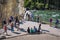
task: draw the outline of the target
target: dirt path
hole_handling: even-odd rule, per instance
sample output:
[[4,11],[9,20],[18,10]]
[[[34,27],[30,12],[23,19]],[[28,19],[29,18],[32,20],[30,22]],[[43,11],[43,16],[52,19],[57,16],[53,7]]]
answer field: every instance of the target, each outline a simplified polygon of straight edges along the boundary
[[26,35],[13,38],[7,39],[3,39],[6,40],[60,40],[60,37],[53,36],[48,34],[40,34],[36,35]]

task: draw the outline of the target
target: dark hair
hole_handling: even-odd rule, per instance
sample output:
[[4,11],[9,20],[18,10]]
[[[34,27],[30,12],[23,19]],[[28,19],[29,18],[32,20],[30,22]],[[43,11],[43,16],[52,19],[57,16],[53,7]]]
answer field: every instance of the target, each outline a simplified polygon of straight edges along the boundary
[[6,24],[6,21],[3,21],[4,24]]

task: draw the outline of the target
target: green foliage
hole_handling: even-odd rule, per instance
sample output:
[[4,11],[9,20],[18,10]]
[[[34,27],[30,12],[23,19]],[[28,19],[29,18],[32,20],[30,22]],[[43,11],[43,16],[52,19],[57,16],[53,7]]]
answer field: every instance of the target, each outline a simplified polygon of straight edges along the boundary
[[[55,1],[57,0],[24,0],[24,6],[25,8],[34,9],[60,9],[60,1],[59,0]],[[52,6],[51,7],[51,5],[52,5]]]
[[25,7],[29,7],[31,5],[31,1],[27,0],[24,0],[24,5]]
[[45,6],[45,8],[48,8],[48,2]]
[[46,3],[44,8],[44,0],[24,0],[24,7],[26,8],[33,9],[37,9],[48,8],[48,4]]

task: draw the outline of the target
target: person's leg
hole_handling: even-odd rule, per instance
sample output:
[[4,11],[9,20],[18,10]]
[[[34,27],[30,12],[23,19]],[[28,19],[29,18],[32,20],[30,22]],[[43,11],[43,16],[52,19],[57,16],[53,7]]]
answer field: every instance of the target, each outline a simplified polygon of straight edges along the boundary
[[52,26],[52,22],[50,22],[50,28]]
[[15,28],[16,26],[16,21],[15,23]]
[[5,31],[5,29],[3,33],[4,35]]
[[9,35],[7,33],[7,29],[5,32],[6,32],[6,35]]
[[58,22],[56,25],[55,23],[55,28],[59,27],[58,26]]
[[17,26],[17,32],[19,30],[19,26]]
[[11,32],[13,32],[13,27],[11,27]]
[[7,31],[5,29],[3,33],[4,34],[5,32],[7,36]]

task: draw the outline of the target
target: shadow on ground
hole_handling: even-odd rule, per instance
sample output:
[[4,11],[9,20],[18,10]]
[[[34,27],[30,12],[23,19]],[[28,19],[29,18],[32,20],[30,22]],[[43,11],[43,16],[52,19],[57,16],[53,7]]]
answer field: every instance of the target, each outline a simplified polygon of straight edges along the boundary
[[25,32],[26,32],[25,29],[21,28],[20,27],[20,31]]

